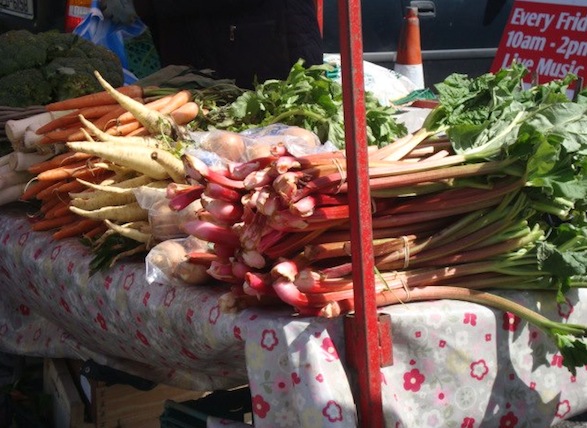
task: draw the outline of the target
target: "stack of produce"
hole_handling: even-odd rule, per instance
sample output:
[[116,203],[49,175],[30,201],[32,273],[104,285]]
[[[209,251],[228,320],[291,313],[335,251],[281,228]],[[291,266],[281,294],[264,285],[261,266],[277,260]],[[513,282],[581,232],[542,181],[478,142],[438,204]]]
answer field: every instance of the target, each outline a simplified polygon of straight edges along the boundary
[[[159,204],[152,217],[136,195],[146,188],[161,188],[170,183],[181,185],[185,180],[185,172],[179,156],[185,148],[196,145],[230,160],[240,160],[239,155],[253,156],[252,148],[245,154],[243,144],[244,138],[234,132],[224,131],[216,119],[229,111],[238,111],[237,105],[250,97],[253,91],[237,90],[226,82],[210,83],[202,88],[178,89],[130,86],[115,88],[97,72],[94,76],[104,91],[48,104],[44,108],[52,118],[27,129],[27,147],[49,153],[47,161],[34,164],[28,170],[32,177],[20,200],[41,202],[39,213],[35,218],[33,229],[37,231],[51,231],[55,239],[76,236],[96,239],[96,253],[107,247],[106,256],[97,255],[96,267],[104,266],[103,260],[113,260],[128,253],[147,250],[156,242],[181,233],[174,224],[175,233],[154,234],[152,222],[160,219],[155,229],[169,229],[170,218],[159,214],[170,208]],[[290,91],[289,102],[297,97],[301,106],[310,105],[310,99],[303,97],[309,85],[314,87],[313,96],[337,113],[335,117],[321,116],[313,112],[309,120],[325,129],[342,130],[342,95],[339,85],[325,78],[321,67],[305,69],[300,66],[292,69],[292,77],[280,85],[280,92]],[[396,136],[395,132],[403,132],[404,128],[395,123],[391,109],[385,108],[377,113],[367,124],[378,130],[374,135],[380,135],[379,141]],[[243,118],[230,121],[230,127],[255,127],[263,118],[252,119],[247,113]],[[287,131],[313,142],[317,136],[299,127],[289,127]],[[297,114],[286,117],[277,110],[272,111],[285,122],[298,122],[302,108]],[[118,238],[112,246],[103,244],[113,235],[124,236],[135,242],[120,243]],[[267,89],[264,96],[275,98],[280,93]],[[205,142],[192,130],[208,135]],[[263,102],[262,110],[269,110],[267,102]],[[238,94],[238,103],[231,103]]]
[[0,106],[25,107],[36,105],[43,105],[56,101],[68,99],[100,91],[101,87],[95,80],[93,73],[96,69],[114,85],[120,87],[123,83],[123,71],[119,58],[111,51],[71,33],[63,33],[51,31],[34,34],[26,30],[12,30],[0,34]]
[[[467,300],[509,311],[535,324],[554,339],[570,371],[587,362],[587,327],[554,322],[537,313],[487,291],[498,288],[549,290],[561,300],[568,288],[584,286],[587,273],[585,201],[587,190],[583,168],[587,151],[587,101],[584,93],[571,103],[566,94],[573,77],[524,90],[521,81],[527,70],[518,65],[510,69],[472,79],[456,74],[437,87],[442,103],[431,112],[420,131],[398,138],[402,129],[392,131],[389,113],[380,112],[369,126],[371,138],[377,123],[385,125],[370,152],[369,174],[373,211],[376,297],[378,305],[444,298]],[[137,207],[139,192],[150,186],[162,191],[167,210],[187,213],[176,218],[184,239],[199,244],[182,247],[180,279],[188,278],[187,267],[195,267],[194,283],[202,283],[208,276],[231,286],[221,302],[225,310],[260,304],[289,305],[300,315],[333,316],[354,310],[349,209],[345,152],[339,148],[319,144],[337,135],[341,118],[331,121],[313,111],[281,112],[274,96],[257,91],[243,93],[234,103],[200,116],[188,126],[179,126],[168,111],[153,109],[115,89],[96,72],[97,80],[123,110],[116,117],[120,127],[129,111],[147,135],[113,135],[80,114],[83,106],[69,106],[76,114],[62,116],[46,129],[77,116],[85,141],[69,141],[70,135],[52,139],[43,133],[41,146],[62,146],[68,151],[53,160],[75,159],[66,183],[60,182],[49,194],[65,185],[83,185],[84,189],[68,190],[64,208],[77,226],[87,219],[86,234],[96,226],[142,243],[129,251],[144,251],[151,247],[152,223],[145,207]],[[240,131],[255,126],[266,127],[290,118],[302,121],[295,133],[304,137],[294,143],[282,134],[263,144],[254,141],[261,132],[226,132],[211,145],[197,147],[190,126]],[[318,69],[309,70],[311,84],[296,84],[299,80],[267,83],[270,94],[287,93],[303,102],[312,84],[326,105],[337,104],[338,91],[325,90]],[[105,175],[96,179],[73,177],[71,170]],[[56,168],[36,166],[37,186],[43,174]],[[311,137],[301,128],[310,128],[317,133]],[[211,153],[221,162],[209,162]],[[302,73],[294,67],[291,75]]]
[[[44,105],[42,113],[23,120],[13,120],[6,124],[13,137],[13,147],[22,146],[27,152],[20,150],[9,153],[10,159],[19,160],[26,179],[7,202],[18,200],[40,202],[38,212],[32,219],[32,229],[36,231],[51,231],[54,239],[81,237],[105,240],[108,235],[128,236],[122,247],[109,248],[109,261],[123,256],[126,250],[133,252],[147,251],[152,237],[146,210],[138,204],[134,190],[142,187],[163,189],[172,181],[183,182],[181,161],[172,153],[172,147],[162,139],[154,139],[153,134],[164,137],[165,132],[179,132],[179,127],[192,121],[199,112],[199,105],[193,102],[190,91],[132,86],[120,87],[116,90],[96,72],[95,79],[109,88],[103,91]],[[127,94],[125,100],[139,107],[139,119],[125,109],[111,94]],[[166,171],[175,162],[175,170]]]
[[[509,311],[535,324],[554,339],[571,371],[587,362],[587,327],[553,322],[537,313],[484,290],[499,288],[550,290],[561,300],[569,287],[584,286],[587,269],[587,229],[585,225],[585,200],[587,189],[584,170],[587,141],[587,103],[584,96],[570,103],[565,90],[574,77],[525,90],[521,87],[525,68],[517,67],[471,80],[457,74],[438,87],[442,102],[428,117],[422,130],[370,153],[369,173],[372,202],[377,305],[444,298],[467,300]],[[275,144],[267,156],[213,168],[186,152],[182,158],[195,195],[203,204],[197,218],[182,225],[193,236],[213,244],[213,249],[189,252],[190,263],[208,266],[209,275],[232,286],[223,303],[226,309],[258,304],[289,304],[300,315],[333,316],[354,310],[349,212],[344,152],[296,155],[288,151],[287,145]],[[187,201],[172,197],[171,206],[182,207]]]

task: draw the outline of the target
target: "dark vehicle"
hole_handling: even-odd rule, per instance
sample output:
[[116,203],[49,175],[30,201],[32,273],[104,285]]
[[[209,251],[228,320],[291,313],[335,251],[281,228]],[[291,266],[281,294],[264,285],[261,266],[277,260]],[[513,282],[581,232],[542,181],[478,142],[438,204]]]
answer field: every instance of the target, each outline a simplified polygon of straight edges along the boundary
[[55,29],[62,31],[65,27],[65,20],[66,0],[0,0],[0,33],[14,29],[25,29],[35,33],[48,30]]
[[[364,60],[393,69],[397,44],[405,12],[407,7],[417,7],[419,16],[425,84],[429,87],[455,72],[467,74],[473,77],[488,72],[494,56],[514,0],[361,0]],[[63,30],[66,5],[66,0],[0,0],[0,33],[9,29],[24,28],[34,32],[56,29]],[[339,29],[337,0],[323,0],[324,8],[324,39],[325,53],[339,53]]]
[[[514,0],[362,0],[361,5],[364,60],[393,69],[400,30],[407,7],[416,7],[418,11],[425,83],[428,88],[439,82],[452,73],[462,73],[474,77],[489,71],[512,7]],[[326,52],[339,52],[339,30],[337,0],[324,0],[324,39]]]

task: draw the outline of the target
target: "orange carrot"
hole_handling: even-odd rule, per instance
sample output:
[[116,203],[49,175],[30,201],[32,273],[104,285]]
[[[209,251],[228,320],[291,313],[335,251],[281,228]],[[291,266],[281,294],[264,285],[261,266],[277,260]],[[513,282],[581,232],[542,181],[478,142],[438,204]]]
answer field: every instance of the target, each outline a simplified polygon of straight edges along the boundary
[[68,223],[63,226],[57,231],[52,234],[53,239],[58,240],[82,235],[90,231],[102,223],[101,222],[89,219],[85,219],[72,223]]
[[63,201],[63,200],[59,198],[54,198],[61,202],[45,213],[44,218],[48,219],[53,218],[64,216],[70,214],[69,205],[68,201]]
[[87,163],[86,161],[80,161],[69,164],[44,171],[37,175],[37,179],[40,181],[51,181],[62,180],[71,177],[73,173],[81,168],[86,167]]
[[136,136],[147,136],[149,135],[149,131],[143,126],[141,126],[134,131],[130,132],[126,135],[127,137]]
[[[110,111],[99,118],[95,119],[93,122],[96,127],[103,130],[115,123],[119,115],[126,111],[123,107],[117,106]],[[81,130],[70,135],[68,141],[76,141],[85,140],[85,135]]]
[[78,122],[73,125],[69,127],[59,129],[45,133],[43,137],[49,138],[53,142],[63,142],[67,141],[71,134],[78,132],[80,130],[81,126],[78,119]]
[[58,180],[56,181],[51,181],[52,185],[48,187],[44,189],[43,189],[37,193],[36,198],[39,200],[45,200],[48,198],[56,197],[57,195],[57,190],[59,187],[63,182],[62,180]]
[[37,134],[44,134],[51,131],[66,127],[79,122],[79,115],[82,115],[88,119],[94,119],[102,116],[111,110],[116,107],[108,103],[107,105],[100,105],[82,108],[73,111],[63,116],[57,118],[35,130]]
[[199,112],[199,105],[195,102],[191,101],[184,104],[175,110],[171,112],[171,116],[177,124],[181,125],[185,125],[187,124],[196,118]]
[[56,198],[48,200],[41,204],[40,210],[42,214],[46,216],[47,212],[49,212],[53,209],[58,205],[60,205],[64,203],[63,201],[57,198]]
[[55,183],[52,181],[36,181],[30,184],[26,189],[21,196],[20,200],[26,201],[31,200],[37,197],[38,193],[53,185]]
[[163,106],[159,111],[164,114],[169,114],[183,105],[191,101],[192,95],[189,90],[181,90],[172,96],[168,103]]
[[83,237],[89,239],[93,238],[99,235],[102,235],[108,228],[104,223],[100,222],[98,225],[89,231],[83,234]]
[[64,194],[68,194],[71,192],[80,192],[86,189],[86,186],[80,183],[76,180],[71,180],[67,181],[64,181],[56,190],[56,192]]
[[47,219],[41,219],[36,221],[32,223],[31,228],[34,231],[46,231],[50,230],[72,223],[83,220],[83,217],[73,214],[68,214],[70,215],[53,218]]
[[123,124],[119,124],[106,129],[106,132],[111,135],[120,136],[124,136],[129,134],[127,133],[137,130],[142,125],[136,120]]
[[35,132],[40,135],[62,128],[70,126],[78,121],[76,114],[77,110],[64,115],[52,120],[44,125],[40,127]]
[[72,177],[76,179],[81,179],[87,181],[93,179],[99,179],[97,178],[103,179],[107,175],[111,174],[112,171],[105,169],[101,167],[89,167],[84,169],[80,169],[72,173]]
[[92,155],[80,152],[69,151],[58,155],[46,161],[35,164],[28,168],[28,172],[36,175],[46,170],[51,169],[73,163],[82,160],[86,160],[92,157]]
[[[86,107],[109,104],[113,105],[116,104],[116,100],[106,91],[98,92],[78,97],[55,102],[47,104],[45,107],[48,111],[67,110],[72,110]],[[129,85],[117,88],[118,91],[132,98],[143,98],[143,88],[137,85]]]
[[104,130],[108,127],[112,125],[117,123],[117,119],[122,113],[126,111],[125,107],[120,106],[116,106],[116,108],[99,118],[93,121],[94,125],[100,129]]

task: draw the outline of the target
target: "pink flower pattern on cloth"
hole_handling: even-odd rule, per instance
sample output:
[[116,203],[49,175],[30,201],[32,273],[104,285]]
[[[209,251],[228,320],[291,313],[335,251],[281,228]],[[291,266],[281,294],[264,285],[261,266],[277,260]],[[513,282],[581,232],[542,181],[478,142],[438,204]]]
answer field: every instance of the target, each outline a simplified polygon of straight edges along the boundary
[[[31,232],[21,208],[0,212],[0,351],[56,358],[87,358],[155,381],[196,390],[214,390],[249,384],[256,428],[336,428],[357,426],[357,414],[353,390],[358,374],[347,363],[342,319],[294,317],[287,308],[245,310],[239,313],[222,313],[217,299],[227,290],[222,286],[182,288],[146,283],[143,263],[124,262],[107,271],[88,277],[89,251],[75,240],[53,242],[49,234]],[[455,300],[401,304],[379,309],[392,317],[393,365],[381,368],[384,412],[387,427],[544,427],[587,410],[587,368],[579,368],[573,377],[563,365],[562,356],[543,333],[512,314]],[[505,295],[533,308],[539,304],[547,317],[574,323],[587,323],[587,290],[573,290],[560,305],[547,292],[501,292]],[[208,427],[244,427],[248,424],[209,417]]]

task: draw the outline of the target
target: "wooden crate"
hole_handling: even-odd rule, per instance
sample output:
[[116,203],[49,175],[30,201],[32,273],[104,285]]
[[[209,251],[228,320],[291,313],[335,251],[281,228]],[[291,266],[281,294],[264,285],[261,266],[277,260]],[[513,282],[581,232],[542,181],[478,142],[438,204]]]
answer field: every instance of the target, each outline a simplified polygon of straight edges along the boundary
[[92,386],[92,403],[91,403],[93,419],[97,428],[160,428],[159,418],[163,412],[165,400],[170,399],[178,402],[200,398],[205,393],[180,389],[165,385],[159,385],[148,391],[141,391],[127,385],[117,385],[107,386],[100,382],[90,382]]
[[56,359],[44,359],[43,378],[44,392],[52,396],[52,416],[53,427],[58,428],[90,428],[95,425],[84,422],[85,410],[85,404],[82,400],[77,388],[70,374],[69,369],[64,360]]
[[[167,399],[179,402],[198,399],[207,393],[205,392],[186,390],[166,385],[159,385],[148,391],[142,391],[128,385],[106,385],[105,383],[86,379],[89,383],[89,397],[84,397],[80,373],[81,362],[72,360],[46,359],[45,364],[45,390],[54,396],[54,404],[55,428],[160,428],[160,417],[164,410],[164,404]],[[89,417],[92,423],[84,422],[84,411]]]

